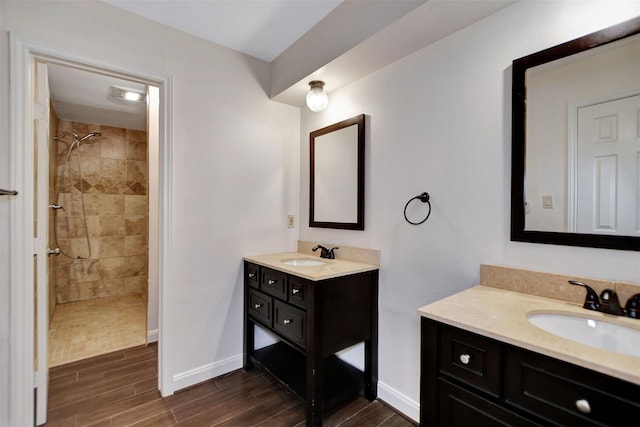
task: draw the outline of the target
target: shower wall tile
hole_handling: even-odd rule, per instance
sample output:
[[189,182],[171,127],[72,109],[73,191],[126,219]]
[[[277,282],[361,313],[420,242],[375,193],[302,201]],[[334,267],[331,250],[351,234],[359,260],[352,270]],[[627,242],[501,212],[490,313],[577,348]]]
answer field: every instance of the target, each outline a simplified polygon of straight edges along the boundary
[[146,161],[134,160],[126,160],[126,181],[142,182],[146,182],[147,178],[148,170]]
[[102,160],[100,175],[101,180],[108,179],[116,181],[122,181],[127,179],[127,167],[128,161],[119,159],[111,159],[107,158]]
[[125,282],[125,278],[118,278],[114,279],[109,279],[101,280],[99,284],[99,297],[115,296],[119,296],[122,294],[122,290],[126,289]]
[[99,251],[98,251],[100,258],[111,257],[120,257],[124,255],[125,241],[125,236],[118,236],[116,237],[103,237],[99,238]]
[[[55,270],[58,277],[55,296],[58,303],[103,297],[147,293],[148,228],[148,191],[147,137],[145,132],[60,120],[57,133],[68,132],[84,135],[90,132],[100,132],[102,136],[84,141],[68,155],[73,138],[68,137],[56,143],[57,149],[51,150],[58,166],[50,169],[57,172],[58,203],[65,207],[55,222],[59,245],[68,255],[85,257],[89,255],[83,216],[83,198],[91,249],[91,259],[73,259],[59,256]],[[77,155],[80,155],[81,175],[77,167]]]
[[99,222],[100,237],[101,236],[105,237],[110,236],[125,236],[125,217],[122,215],[117,215],[115,216],[101,216]]
[[99,197],[99,204],[101,215],[124,215],[124,195],[118,194],[101,194]]
[[148,254],[148,240],[147,236],[143,235],[137,236],[126,236],[124,239],[124,255],[127,256],[140,255],[144,255]]
[[136,215],[134,216],[129,216],[125,217],[126,235],[141,235],[145,234],[148,229],[148,217],[145,215]]
[[124,279],[124,286],[128,293],[129,294],[142,294],[146,293],[146,290],[148,286],[147,276],[145,275],[136,276],[128,277]]
[[142,215],[147,215],[148,207],[147,196],[142,195],[125,195],[125,216]]

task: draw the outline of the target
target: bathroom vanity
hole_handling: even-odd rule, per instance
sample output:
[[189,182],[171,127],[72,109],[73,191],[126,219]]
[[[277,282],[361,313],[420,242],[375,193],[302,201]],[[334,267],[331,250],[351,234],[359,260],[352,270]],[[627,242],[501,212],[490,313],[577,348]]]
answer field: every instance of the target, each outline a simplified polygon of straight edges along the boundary
[[[287,253],[244,258],[244,370],[251,370],[256,363],[275,376],[297,396],[306,402],[307,426],[321,426],[323,414],[362,393],[369,401],[377,398],[378,336],[378,266],[349,261],[320,259],[307,254]],[[360,342],[364,343],[364,372],[340,359],[334,354]],[[255,326],[264,328],[277,336],[280,341],[263,348],[255,349]]]
[[[584,313],[582,307],[560,301],[483,286],[477,286],[419,309],[421,317],[421,374],[420,421],[423,426],[441,425],[460,426],[479,425],[560,426],[640,426],[640,358],[589,346],[555,336],[532,325],[527,320],[527,313],[569,313],[576,316],[611,320],[601,313]],[[621,319],[624,326],[633,325],[634,319]]]

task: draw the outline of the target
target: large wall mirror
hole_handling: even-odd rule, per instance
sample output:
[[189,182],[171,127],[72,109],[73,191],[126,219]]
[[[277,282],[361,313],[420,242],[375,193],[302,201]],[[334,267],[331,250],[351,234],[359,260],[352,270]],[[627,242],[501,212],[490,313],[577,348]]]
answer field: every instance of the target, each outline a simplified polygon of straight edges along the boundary
[[640,250],[640,17],[513,61],[512,126],[512,169],[511,240],[518,241],[629,250]]
[[317,130],[310,133],[310,200],[309,227],[317,227],[359,230],[364,230],[364,156],[365,134],[365,115],[360,115]]

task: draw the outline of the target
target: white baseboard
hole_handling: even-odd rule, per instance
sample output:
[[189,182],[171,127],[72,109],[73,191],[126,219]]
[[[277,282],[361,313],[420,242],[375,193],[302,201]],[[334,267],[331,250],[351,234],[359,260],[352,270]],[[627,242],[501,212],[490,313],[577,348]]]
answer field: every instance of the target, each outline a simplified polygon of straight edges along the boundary
[[419,403],[386,384],[382,382],[378,381],[378,398],[386,403],[409,418],[419,423],[420,407]]
[[177,391],[211,379],[242,367],[242,354],[227,359],[215,362],[189,371],[174,375],[173,379],[174,385],[173,390]]
[[[242,354],[182,373],[174,375],[173,379],[175,391],[183,389],[214,378],[242,367]],[[419,422],[420,407],[419,403],[408,397],[392,387],[378,380],[378,398],[395,409],[414,421]]]
[[153,329],[155,330],[151,330],[147,331],[147,344],[155,342],[158,342],[159,333],[158,329]]

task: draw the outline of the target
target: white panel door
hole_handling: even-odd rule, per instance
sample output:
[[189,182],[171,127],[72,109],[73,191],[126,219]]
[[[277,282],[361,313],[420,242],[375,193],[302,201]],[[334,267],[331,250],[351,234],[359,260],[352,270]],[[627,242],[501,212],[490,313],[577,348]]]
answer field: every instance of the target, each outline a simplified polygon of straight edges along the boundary
[[640,94],[584,107],[578,108],[577,165],[577,233],[606,234],[632,236],[640,236],[640,176],[639,172],[640,160]]

